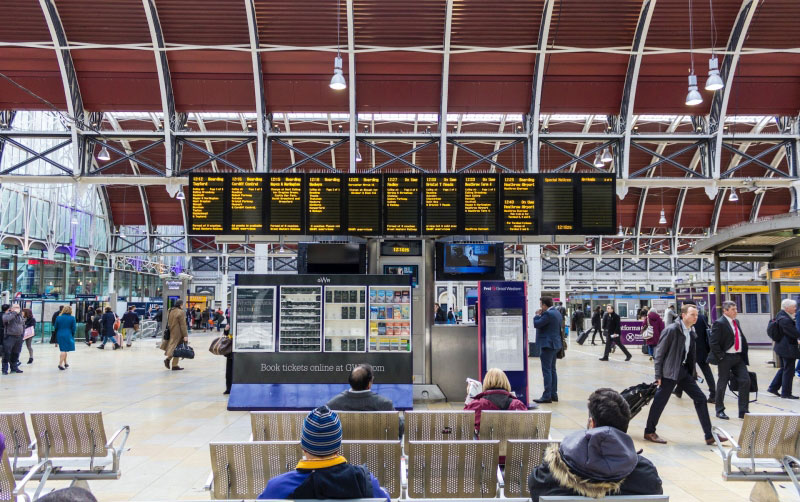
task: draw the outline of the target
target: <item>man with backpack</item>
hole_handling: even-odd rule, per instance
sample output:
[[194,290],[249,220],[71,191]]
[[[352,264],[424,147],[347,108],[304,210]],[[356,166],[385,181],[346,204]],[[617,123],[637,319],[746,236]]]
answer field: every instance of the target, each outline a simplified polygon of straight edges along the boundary
[[800,357],[800,347],[798,343],[800,335],[795,323],[797,304],[795,300],[789,299],[784,299],[781,304],[782,309],[775,318],[768,323],[767,331],[770,338],[775,341],[774,350],[781,360],[781,367],[776,374],[768,388],[768,392],[785,399],[800,399],[800,397],[791,394],[795,368],[795,364]]

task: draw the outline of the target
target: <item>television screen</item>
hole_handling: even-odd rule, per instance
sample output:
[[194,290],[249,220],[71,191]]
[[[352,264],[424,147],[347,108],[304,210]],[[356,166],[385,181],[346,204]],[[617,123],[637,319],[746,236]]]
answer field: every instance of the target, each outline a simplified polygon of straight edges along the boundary
[[362,244],[336,244],[314,243],[300,243],[298,249],[298,273],[305,274],[361,274],[366,273],[366,246]]
[[476,280],[503,279],[503,243],[466,243],[462,244],[450,243],[437,243],[437,280]]

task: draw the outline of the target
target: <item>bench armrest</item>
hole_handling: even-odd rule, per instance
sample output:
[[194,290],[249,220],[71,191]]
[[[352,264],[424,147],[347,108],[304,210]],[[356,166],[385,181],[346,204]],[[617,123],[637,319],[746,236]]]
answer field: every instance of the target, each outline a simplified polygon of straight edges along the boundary
[[[740,446],[730,434],[720,427],[714,426],[712,428],[712,434],[719,452],[724,462],[724,471],[727,475],[731,473],[731,462],[733,454],[741,450]],[[731,443],[731,447],[726,451],[720,439],[720,434],[725,435]]]
[[782,461],[785,471],[792,481],[794,486],[800,496],[800,484],[791,464],[793,463],[800,467],[800,461],[795,457],[789,455],[785,455]]
[[[130,433],[130,426],[126,425],[121,428],[114,433],[105,446],[106,448],[111,450],[113,455],[113,471],[118,472],[121,457],[124,451],[125,446]],[[124,435],[120,445],[114,448],[113,444],[119,436],[124,433]]]
[[[29,502],[37,500],[44,486],[52,471],[52,460],[43,460],[30,469],[20,481],[16,483],[13,493],[14,496],[20,499],[24,499]],[[25,486],[42,468],[45,471],[39,481],[39,485],[36,490],[32,500],[25,491]]]
[[213,490],[214,475],[213,470],[210,473],[204,486],[204,490],[209,492]]

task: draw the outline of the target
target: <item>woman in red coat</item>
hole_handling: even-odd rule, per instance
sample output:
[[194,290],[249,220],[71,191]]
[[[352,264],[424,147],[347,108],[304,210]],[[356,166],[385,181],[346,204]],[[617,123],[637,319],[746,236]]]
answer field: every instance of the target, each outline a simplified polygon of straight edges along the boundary
[[527,406],[512,394],[510,384],[508,378],[502,370],[495,368],[491,368],[487,372],[484,378],[483,385],[483,391],[474,397],[474,400],[465,406],[465,410],[475,410],[475,428],[476,434],[479,434],[480,428],[481,412],[484,410],[502,410],[527,411]]
[[653,360],[655,348],[660,338],[661,333],[665,327],[664,322],[654,308],[651,308],[648,313],[644,325],[645,327],[649,325],[653,327],[653,336],[645,341],[648,347],[648,352],[650,356],[650,360]]

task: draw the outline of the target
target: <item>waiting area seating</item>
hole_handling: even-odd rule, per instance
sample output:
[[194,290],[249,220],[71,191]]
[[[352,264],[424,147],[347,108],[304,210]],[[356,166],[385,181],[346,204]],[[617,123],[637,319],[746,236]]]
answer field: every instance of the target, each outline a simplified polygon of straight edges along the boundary
[[[778,500],[778,495],[773,483],[777,481],[791,481],[799,495],[800,457],[800,414],[746,414],[743,423],[738,442],[720,427],[715,427],[711,430],[723,461],[723,479],[730,481],[741,481],[756,482],[749,499],[754,502]],[[731,446],[726,448],[719,439],[723,434],[730,439]]]
[[[0,501],[17,501],[35,502],[39,498],[52,471],[52,461],[48,460],[44,460],[35,465],[27,472],[23,475],[19,481],[16,481],[14,475],[7,453],[4,452],[0,461]],[[38,475],[39,477],[39,482],[38,486],[34,492],[30,493],[26,491],[26,485]]]
[[[342,425],[343,440],[393,440],[399,438],[399,411],[380,411],[370,412],[348,411],[336,411]],[[307,412],[295,412],[276,411],[272,412],[251,412],[252,441],[295,441],[299,439]]]
[[523,440],[507,439],[508,448],[505,460],[505,469],[499,480],[504,497],[508,498],[523,497],[530,497],[527,479],[534,468],[542,464],[545,451],[551,444],[556,444],[560,442],[546,439]]
[[[37,454],[39,463],[49,460],[53,472],[48,474],[51,480],[72,480],[74,484],[86,485],[91,480],[119,479],[121,475],[120,461],[130,432],[130,426],[124,426],[115,432],[109,440],[106,435],[102,413],[98,412],[44,412],[30,413],[31,424],[35,441],[31,441],[24,414],[20,413],[0,413],[0,430],[8,440],[7,453],[14,455],[10,469],[16,479],[21,480],[27,475],[26,471],[31,464],[36,465],[33,461],[33,451]],[[44,472],[38,472],[32,475],[32,479],[43,479]],[[119,444],[114,446],[120,438]]]
[[[666,495],[640,495],[636,496],[608,496],[600,500],[614,502],[669,502],[669,497]],[[539,502],[586,502],[596,500],[592,498],[584,497],[556,496],[544,496],[539,498]]]
[[404,441],[407,446],[410,441],[470,441],[474,439],[474,411],[406,411],[405,416],[405,428]]
[[494,411],[486,410],[481,413],[481,421],[480,440],[500,440],[500,456],[507,456],[507,440],[512,439],[549,439],[552,412],[547,411]]

